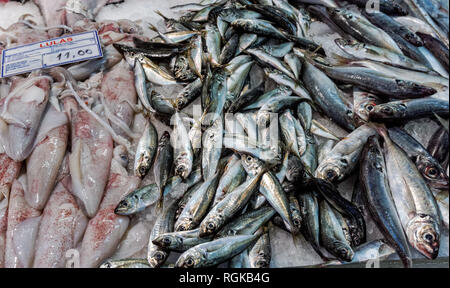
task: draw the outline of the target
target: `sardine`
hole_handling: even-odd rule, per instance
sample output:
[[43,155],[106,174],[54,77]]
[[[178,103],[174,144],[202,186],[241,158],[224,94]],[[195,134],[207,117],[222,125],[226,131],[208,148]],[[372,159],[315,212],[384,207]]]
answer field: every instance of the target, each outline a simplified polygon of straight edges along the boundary
[[405,267],[412,267],[412,260],[408,242],[405,234],[393,200],[391,195],[391,191],[387,180],[388,178],[382,149],[376,137],[372,135],[365,146],[362,156],[359,176],[361,185],[364,192],[364,199],[371,214],[376,223],[389,245],[395,248],[395,249],[402,260]]

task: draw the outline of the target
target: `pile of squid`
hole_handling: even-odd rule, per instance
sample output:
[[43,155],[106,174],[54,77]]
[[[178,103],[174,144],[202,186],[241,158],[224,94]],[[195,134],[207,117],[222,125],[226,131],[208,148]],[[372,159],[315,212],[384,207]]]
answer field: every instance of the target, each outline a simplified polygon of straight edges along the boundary
[[[191,268],[217,266],[264,268],[272,267],[270,229],[284,229],[296,244],[303,237],[325,263],[321,266],[381,259],[397,254],[405,267],[412,267],[415,250],[430,260],[438,257],[442,231],[448,228],[448,69],[449,65],[448,1],[428,0],[379,0],[374,8],[362,0],[208,0],[171,7],[184,13],[176,20],[156,11],[165,24],[164,28],[128,20],[95,22],[95,17],[104,5],[121,1],[53,0],[35,0],[47,25],[39,26],[27,15],[6,29],[0,29],[0,50],[70,34],[98,30],[105,57],[95,60],[37,71],[0,80],[0,267],[81,267],[134,268],[179,267]],[[427,117],[439,127],[425,145],[404,129],[409,122]],[[319,22],[337,36],[331,43],[320,43],[310,28]],[[367,219],[375,222],[384,239],[367,242]],[[352,199],[345,198],[338,185],[351,177],[356,178]]]

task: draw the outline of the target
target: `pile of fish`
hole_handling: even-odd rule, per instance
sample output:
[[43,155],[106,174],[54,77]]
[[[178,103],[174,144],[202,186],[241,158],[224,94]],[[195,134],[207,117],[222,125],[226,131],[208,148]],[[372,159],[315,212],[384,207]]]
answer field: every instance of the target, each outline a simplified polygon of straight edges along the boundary
[[[335,1],[331,0],[207,0],[171,8],[184,13],[176,20],[157,11],[165,23],[165,29],[128,20],[112,21],[94,21],[102,6],[121,1],[101,0],[34,0],[46,22],[46,27],[38,26],[27,14],[8,28],[0,30],[0,50],[65,35],[97,29],[103,48],[104,58],[2,79],[0,87],[0,267],[187,267],[219,266],[264,268],[272,266],[269,228],[287,230],[295,244],[303,237],[327,265],[383,259],[396,252],[406,267],[411,267],[414,249],[430,259],[438,257],[442,231],[448,228],[448,89],[449,45],[448,1],[426,0]],[[427,117],[440,126],[425,146],[403,129],[409,121]],[[334,40],[335,50],[315,41],[310,28],[317,21],[341,36]],[[357,175],[352,200],[342,197],[339,184]],[[385,238],[367,242],[366,220],[374,221]],[[335,129],[327,128],[323,121],[333,123]]]

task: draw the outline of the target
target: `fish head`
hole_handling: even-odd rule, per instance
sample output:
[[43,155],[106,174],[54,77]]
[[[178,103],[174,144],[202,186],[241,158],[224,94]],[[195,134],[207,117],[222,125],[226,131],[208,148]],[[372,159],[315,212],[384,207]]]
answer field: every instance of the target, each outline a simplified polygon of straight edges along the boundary
[[149,257],[149,263],[152,268],[156,268],[161,266],[166,261],[168,256],[168,252],[158,249],[154,251],[153,251]]
[[160,247],[164,248],[173,247],[178,247],[182,245],[183,243],[183,239],[180,237],[175,236],[177,235],[166,234],[162,234],[164,235],[161,235],[152,240],[152,243],[159,246]]
[[339,259],[347,262],[351,262],[354,256],[354,252],[352,248],[346,243],[341,241],[335,241],[332,245],[332,250],[335,256],[339,258]]
[[399,118],[406,114],[407,106],[400,102],[398,103],[390,102],[392,103],[389,103],[377,105],[371,110],[369,114],[369,118],[372,120],[377,120],[386,119]]
[[149,154],[147,153],[142,153],[136,160],[135,171],[135,175],[142,178],[146,176],[151,167],[151,158]]
[[380,102],[378,98],[372,97],[370,93],[364,92],[359,92],[359,93],[364,95],[365,101],[362,101],[358,103],[354,103],[356,104],[354,108],[355,110],[354,117],[355,121],[358,121],[360,126],[366,124],[369,120],[370,113],[374,110],[375,106],[376,106],[381,103]]
[[187,98],[183,96],[185,95],[181,95],[176,98],[175,103],[177,109],[182,109],[187,103]]
[[326,160],[320,164],[316,171],[316,177],[322,179],[326,180],[330,182],[334,182],[340,180],[344,176],[344,172],[348,165],[348,161],[344,157],[343,157],[336,158],[331,158]]
[[434,163],[425,157],[419,155],[416,160],[416,164],[418,169],[423,176],[426,181],[433,188],[443,190],[449,188],[449,180],[445,170],[437,163]]
[[200,226],[199,237],[203,237],[214,234],[216,232],[221,228],[224,222],[223,219],[220,214],[211,214],[213,215],[208,215],[205,219],[201,224]]
[[364,44],[354,40],[352,40],[341,38],[335,39],[335,41],[337,46],[344,50],[346,49],[344,48],[352,48],[358,50],[362,47],[364,46]]
[[175,231],[187,231],[193,229],[193,227],[192,218],[188,217],[182,217],[184,218],[179,218],[176,224]]
[[271,255],[265,252],[265,251],[261,249],[257,254],[255,258],[252,261],[253,263],[252,267],[259,268],[269,268],[270,263]]
[[139,198],[137,195],[132,195],[134,196],[129,196],[120,201],[119,203],[116,207],[114,211],[115,214],[124,216],[126,215],[130,215],[135,212],[136,212],[134,208],[138,206]]
[[270,122],[270,118],[271,116],[269,112],[267,111],[261,110],[260,112],[259,110],[257,117],[257,121],[258,127],[267,127]]
[[438,256],[440,244],[440,230],[438,222],[431,216],[426,214],[418,214],[409,221],[406,231],[408,239],[411,245],[417,250],[425,256],[430,259],[434,259]]
[[[175,174],[179,176],[185,180],[190,175],[192,168],[189,160],[186,154],[185,153],[181,153],[177,158],[175,168]],[[189,141],[189,139],[186,139],[186,141]]]
[[258,174],[262,170],[264,166],[262,161],[257,158],[252,156],[248,154],[242,153],[241,156],[241,161],[245,171],[251,176],[254,176]]
[[355,14],[351,12],[352,11],[346,9],[340,8],[327,7],[327,9],[326,9],[329,15],[334,19],[339,18],[343,20],[352,20],[354,17],[355,19]]
[[[302,163],[298,157],[292,155],[292,156],[289,157],[287,169],[286,174],[286,178],[291,182],[295,183],[299,181],[302,181],[304,177],[304,169],[305,171],[304,163]],[[285,188],[289,188],[288,186]]]
[[160,141],[159,147],[161,147],[167,143],[171,144],[170,143],[170,133],[168,131],[164,131],[163,135],[161,136]]
[[203,250],[196,248],[192,248],[182,254],[177,261],[175,265],[175,267],[182,268],[194,268],[201,267],[201,264],[205,262],[206,260],[206,253],[203,252]]

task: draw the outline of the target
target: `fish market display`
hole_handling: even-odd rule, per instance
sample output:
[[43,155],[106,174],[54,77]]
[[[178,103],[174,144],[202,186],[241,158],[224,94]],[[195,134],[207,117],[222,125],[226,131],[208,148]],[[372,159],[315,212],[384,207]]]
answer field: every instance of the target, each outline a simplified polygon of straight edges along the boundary
[[[294,266],[319,267],[399,258],[404,267],[414,267],[416,259],[448,258],[448,225],[449,153],[448,149],[449,75],[448,0],[381,0],[372,8],[367,1],[307,0],[190,0],[176,1],[112,0],[0,1],[0,17],[10,9],[31,7],[36,15],[26,13],[0,30],[0,51],[42,41],[64,37],[96,30],[103,57],[33,71],[0,79],[0,268],[128,268],[199,267],[261,268]],[[130,7],[153,12],[141,19],[108,18],[108,10],[121,15]]]

